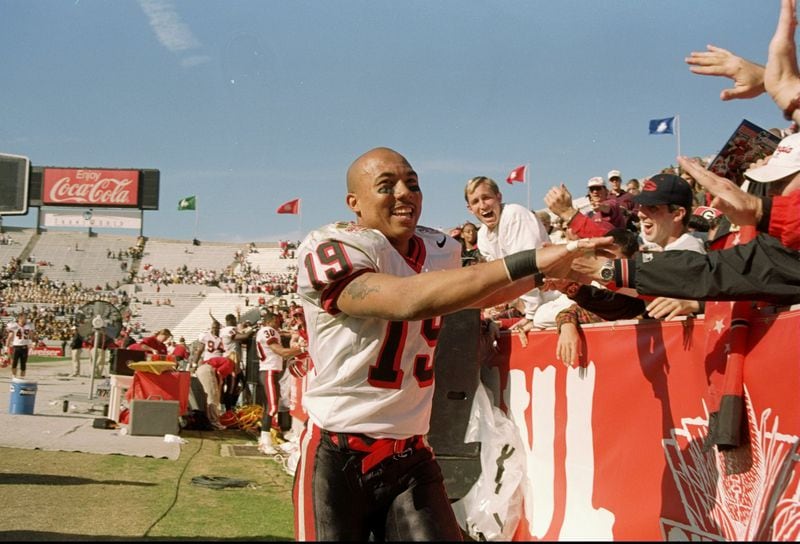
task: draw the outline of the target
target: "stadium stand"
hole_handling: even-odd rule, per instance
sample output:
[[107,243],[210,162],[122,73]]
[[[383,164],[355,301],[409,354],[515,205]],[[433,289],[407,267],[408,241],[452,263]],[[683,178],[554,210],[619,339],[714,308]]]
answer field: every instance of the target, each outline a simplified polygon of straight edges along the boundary
[[0,264],[5,264],[13,258],[17,258],[21,256],[23,252],[35,234],[35,229],[26,229],[5,227],[3,230],[2,239],[7,243],[0,243]]
[[174,240],[149,239],[146,244],[144,254],[141,261],[141,268],[153,267],[161,269],[176,269],[184,265],[191,269],[197,268],[218,271],[222,271],[235,263],[235,254],[237,250],[241,250],[244,244],[236,244],[213,242],[203,242],[199,245],[194,245],[190,242]]
[[262,273],[283,273],[287,272],[289,264],[294,264],[294,259],[290,260],[281,258],[282,250],[277,247],[272,247],[256,246],[256,252],[249,252],[245,254],[246,261],[253,269],[257,269]]
[[[206,242],[196,245],[190,241],[150,239],[100,233],[87,236],[85,232],[55,232],[46,230],[37,235],[34,229],[6,229],[12,240],[12,244],[0,244],[0,262],[7,262],[14,258],[38,263],[42,278],[66,286],[62,292],[70,293],[65,314],[59,314],[58,320],[69,320],[74,309],[86,301],[101,299],[117,303],[125,298],[118,295],[124,291],[129,296],[130,306],[118,305],[118,310],[131,317],[128,323],[139,337],[163,328],[169,328],[176,338],[182,336],[191,342],[210,326],[209,310],[221,322],[228,313],[244,315],[261,301],[266,304],[287,304],[298,296],[285,287],[294,281],[296,265],[295,259],[281,258],[281,249],[274,243],[265,242],[260,244]],[[60,311],[58,304],[50,299],[26,302],[0,297],[0,305],[11,314],[23,308],[29,309],[35,305],[45,310]],[[57,345],[58,339],[46,339],[46,344]],[[27,280],[13,280],[14,286]],[[176,274],[181,268],[189,274]],[[144,248],[136,250],[140,241]]]
[[109,235],[88,237],[85,233],[73,232],[48,232],[40,235],[28,255],[28,261],[38,264],[42,276],[55,281],[78,282],[87,287],[98,285],[105,289],[108,284],[112,289],[125,281],[133,264],[133,258],[129,256],[122,259],[109,258],[109,250],[117,255],[136,246],[137,238],[132,236],[117,236]]

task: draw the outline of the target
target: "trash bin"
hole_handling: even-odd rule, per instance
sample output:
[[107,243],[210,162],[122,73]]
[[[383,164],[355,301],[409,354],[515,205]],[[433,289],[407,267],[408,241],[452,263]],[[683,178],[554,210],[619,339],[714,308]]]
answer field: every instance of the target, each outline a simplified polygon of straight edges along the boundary
[[24,379],[13,378],[11,383],[10,392],[10,397],[9,414],[23,414],[32,415],[34,411],[34,406],[37,389],[37,382],[24,380]]

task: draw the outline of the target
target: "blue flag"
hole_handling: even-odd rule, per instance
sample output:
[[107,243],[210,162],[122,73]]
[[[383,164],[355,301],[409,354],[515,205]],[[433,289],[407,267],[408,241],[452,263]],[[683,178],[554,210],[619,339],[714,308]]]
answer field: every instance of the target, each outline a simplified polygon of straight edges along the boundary
[[649,125],[649,134],[673,134],[673,126],[674,116],[669,118],[659,119],[650,120]]

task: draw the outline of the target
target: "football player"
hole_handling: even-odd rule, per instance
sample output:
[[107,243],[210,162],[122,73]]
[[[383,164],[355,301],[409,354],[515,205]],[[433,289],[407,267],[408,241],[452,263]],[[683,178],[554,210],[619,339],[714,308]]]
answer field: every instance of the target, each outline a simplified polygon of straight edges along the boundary
[[578,250],[610,244],[610,239],[583,240],[564,245],[527,250],[487,263],[461,268],[459,243],[444,233],[417,225],[422,211],[422,192],[417,174],[403,156],[388,148],[375,148],[355,160],[348,170],[346,203],[357,219],[352,223],[334,223],[310,232],[298,251],[298,288],[308,328],[309,349],[315,370],[302,400],[310,418],[300,440],[301,457],[297,467],[293,495],[297,540],[368,540],[371,533],[375,540],[461,540],[461,534],[444,487],[441,471],[426,441],[433,398],[433,356],[442,316],[468,307],[485,308],[516,297],[542,284],[542,273],[565,274]]

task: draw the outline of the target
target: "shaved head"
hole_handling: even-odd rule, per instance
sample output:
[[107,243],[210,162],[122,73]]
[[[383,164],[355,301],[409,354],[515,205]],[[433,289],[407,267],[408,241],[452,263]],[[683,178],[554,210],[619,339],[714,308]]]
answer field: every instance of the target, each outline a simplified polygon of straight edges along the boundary
[[347,190],[346,203],[356,216],[356,221],[359,225],[380,231],[401,254],[406,255],[422,210],[422,195],[417,174],[404,156],[393,150],[385,147],[377,147],[361,155],[352,163],[347,172]]
[[358,182],[370,173],[376,162],[380,162],[388,160],[398,161],[399,160],[410,167],[406,158],[399,153],[387,147],[376,147],[359,156],[349,167],[347,173],[347,190],[351,193],[356,192],[358,186]]

